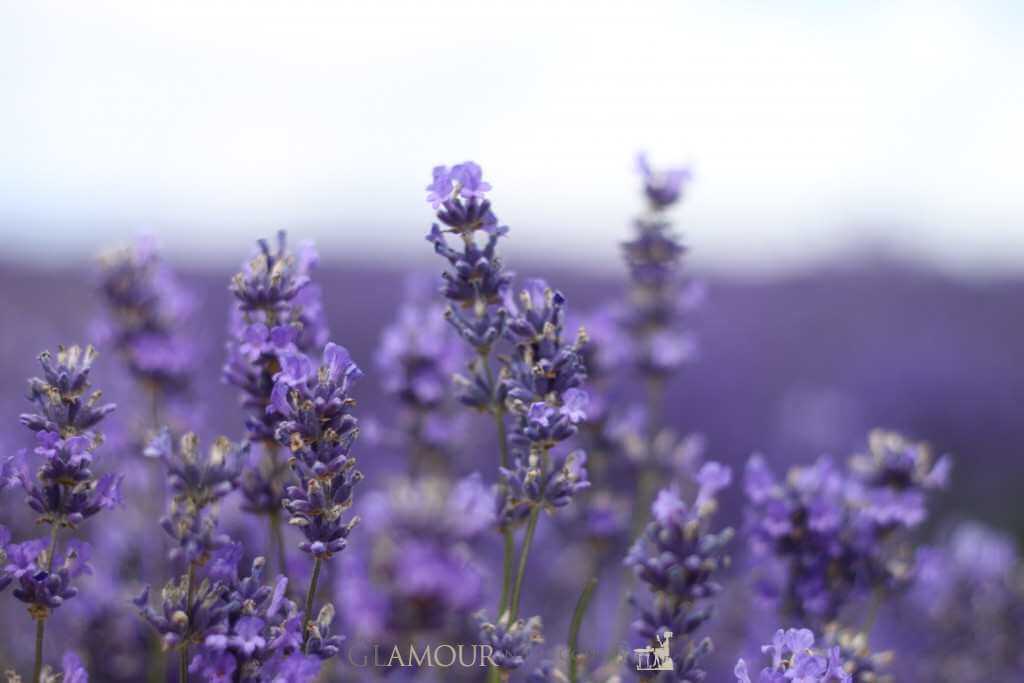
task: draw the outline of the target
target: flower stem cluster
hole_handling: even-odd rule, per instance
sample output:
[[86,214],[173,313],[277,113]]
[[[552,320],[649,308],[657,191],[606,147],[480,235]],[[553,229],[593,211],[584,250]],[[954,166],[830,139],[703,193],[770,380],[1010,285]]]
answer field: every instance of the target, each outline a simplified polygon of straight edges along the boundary
[[36,411],[20,415],[20,422],[35,434],[37,446],[33,453],[43,459],[33,477],[22,454],[7,465],[26,493],[26,503],[38,515],[37,522],[50,525],[49,542],[31,541],[20,545],[12,555],[17,559],[0,573],[0,585],[17,578],[19,585],[14,591],[15,597],[28,605],[29,612],[36,621],[36,643],[33,682],[41,678],[45,624],[52,610],[78,593],[70,581],[88,570],[87,560],[90,552],[89,544],[72,540],[61,562],[56,563],[60,528],[74,529],[86,519],[121,502],[120,488],[123,476],[110,473],[97,478],[92,470],[96,448],[102,444],[103,436],[95,427],[114,410],[114,405],[101,403],[101,392],[90,393],[89,377],[96,353],[92,347],[59,348],[56,358],[46,351],[38,357],[44,376],[29,379],[28,399]]

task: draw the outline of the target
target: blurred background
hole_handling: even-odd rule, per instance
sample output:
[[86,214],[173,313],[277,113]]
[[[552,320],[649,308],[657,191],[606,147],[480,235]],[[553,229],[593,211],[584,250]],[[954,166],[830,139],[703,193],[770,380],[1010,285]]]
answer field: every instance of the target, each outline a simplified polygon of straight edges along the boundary
[[885,3],[746,2],[430,3],[96,2],[73,6],[60,2],[5,3],[0,24],[0,86],[6,97],[0,112],[0,225],[4,260],[76,262],[103,244],[144,230],[160,235],[167,249],[194,262],[234,263],[239,243],[282,226],[314,238],[333,260],[412,259],[422,255],[423,189],[433,164],[481,160],[500,197],[503,218],[517,230],[508,247],[528,256],[601,268],[615,261],[624,219],[636,207],[631,160],[637,149],[649,149],[656,162],[692,162],[698,180],[684,214],[695,245],[693,266],[737,275],[786,272],[847,256],[884,254],[975,277],[1018,274],[1024,262],[1019,161],[1024,145],[1017,128],[1024,115],[1024,91],[1017,67],[1024,59],[1024,8],[1013,2],[889,2]]
[[[755,449],[782,465],[857,450],[872,426],[900,429],[955,456],[955,487],[941,498],[937,525],[970,516],[1024,537],[1024,510],[1017,501],[1024,476],[1024,193],[1021,188],[1024,6],[1016,2],[778,3],[601,2],[571,3],[90,2],[0,3],[0,291],[0,413],[13,425],[37,351],[68,340],[88,341],[103,306],[95,290],[98,253],[144,234],[154,236],[185,285],[196,293],[203,369],[198,392],[209,431],[241,433],[235,390],[219,383],[230,298],[226,284],[258,239],[284,227],[295,240],[313,239],[323,257],[317,274],[334,336],[368,367],[411,270],[439,274],[442,265],[423,238],[433,219],[424,197],[432,166],[476,159],[492,184],[495,211],[513,232],[503,243],[506,264],[520,276],[542,275],[566,292],[575,311],[589,311],[626,287],[619,248],[643,202],[632,158],[647,149],[656,165],[691,164],[695,178],[676,217],[688,247],[688,272],[706,285],[707,301],[690,323],[700,352],[673,386],[666,417],[679,429],[704,435],[709,456],[737,466]],[[372,377],[361,389],[360,404],[371,419],[390,410]],[[725,521],[739,523],[739,491],[726,497]]]

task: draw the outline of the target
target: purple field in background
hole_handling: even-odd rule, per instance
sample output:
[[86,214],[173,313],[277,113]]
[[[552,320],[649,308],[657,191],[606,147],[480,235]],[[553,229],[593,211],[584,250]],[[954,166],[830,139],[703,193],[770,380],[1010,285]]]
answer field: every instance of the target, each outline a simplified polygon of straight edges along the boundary
[[[753,451],[762,451],[781,465],[805,461],[823,452],[842,456],[859,446],[869,428],[882,427],[903,430],[956,457],[956,487],[941,498],[940,505],[1012,528],[1024,538],[1024,509],[1013,501],[1024,471],[1019,445],[1024,442],[1024,315],[1024,282],[971,283],[913,269],[865,266],[753,283],[707,277],[707,301],[689,322],[699,341],[699,356],[672,384],[665,416],[682,431],[702,432],[713,457],[737,466]],[[103,309],[94,288],[95,272],[84,268],[52,271],[3,263],[0,267],[1,309],[5,324],[0,340],[2,411],[13,425],[24,408],[24,378],[34,371],[36,353],[66,340],[88,343],[90,326]],[[333,336],[348,347],[357,363],[369,368],[379,336],[402,297],[404,273],[392,269],[326,264],[317,271]],[[202,405],[212,431],[242,432],[235,391],[219,381],[230,296],[226,284],[233,269],[181,273],[182,281],[201,295],[196,338],[205,358],[195,401]],[[570,313],[589,310],[623,287],[621,278],[566,271],[557,280],[570,299]],[[389,408],[372,373],[356,392],[362,414],[384,416]],[[103,387],[117,366],[114,358],[102,354],[95,375]],[[528,264],[514,264],[523,277],[533,274]],[[363,468],[373,467],[372,453],[363,453]]]

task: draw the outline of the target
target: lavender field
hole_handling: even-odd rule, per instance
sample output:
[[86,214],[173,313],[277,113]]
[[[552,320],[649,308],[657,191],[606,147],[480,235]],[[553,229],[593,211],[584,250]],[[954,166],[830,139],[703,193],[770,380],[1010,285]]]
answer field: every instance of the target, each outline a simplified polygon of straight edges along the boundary
[[603,272],[505,260],[501,250],[517,233],[499,219],[502,193],[473,162],[434,168],[420,233],[406,235],[437,262],[420,269],[322,258],[301,234],[258,235],[238,246],[235,268],[165,260],[155,240],[111,247],[95,259],[60,268],[7,261],[0,268],[0,377],[7,428],[0,432],[0,662],[12,680],[84,681],[698,681],[1007,682],[1024,680],[1024,565],[1021,561],[1024,404],[1022,280],[961,280],[898,262],[854,262],[760,280],[689,272],[688,251],[702,248],[676,227],[690,179],[686,169],[652,169],[641,160],[635,219],[622,221],[622,268]]

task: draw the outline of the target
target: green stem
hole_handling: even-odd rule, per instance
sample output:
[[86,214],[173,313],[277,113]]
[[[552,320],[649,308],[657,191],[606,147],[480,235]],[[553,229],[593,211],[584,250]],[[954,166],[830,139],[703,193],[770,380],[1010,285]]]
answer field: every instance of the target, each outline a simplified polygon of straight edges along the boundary
[[[194,613],[193,606],[195,591],[195,572],[196,566],[194,562],[190,562],[188,568],[186,589],[187,593],[186,604],[186,613],[190,621]],[[187,683],[188,679],[188,667],[189,663],[188,652],[188,641],[187,637],[183,640],[179,655],[179,683]],[[191,630],[191,622],[188,629]]]
[[513,560],[515,552],[515,542],[512,529],[505,529],[503,532],[503,571],[502,588],[499,606],[499,617],[507,608],[511,589],[512,569]]
[[[43,661],[43,648],[45,633],[46,616],[42,616],[36,620],[36,626],[33,677],[33,683],[40,683]],[[46,568],[47,573],[51,573],[57,551],[59,524],[55,522],[51,524],[51,530],[49,548],[47,559]]]
[[[515,548],[514,532],[510,527],[502,531],[503,537],[503,560],[502,587],[498,610],[498,618],[507,610],[510,594]],[[494,418],[499,446],[500,460],[500,466],[506,469],[509,465],[509,451],[507,439],[507,428],[504,417],[504,410],[502,406],[494,405],[492,414]],[[490,388],[492,392],[496,393],[495,379],[491,368],[488,355],[480,352],[479,358]]]
[[309,626],[312,620],[312,612],[322,561],[319,557],[314,561],[314,567],[306,597],[305,604],[305,613],[303,629],[303,643],[305,643],[309,635]]
[[43,646],[45,627],[45,618],[36,620],[35,649],[35,656],[33,672],[33,683],[39,683],[41,676],[42,666]]
[[598,582],[597,577],[591,577],[584,586],[576,605],[571,621],[568,640],[568,665],[569,683],[577,683],[578,677],[578,637],[583,618],[589,606]]
[[178,679],[179,683],[187,683],[188,679],[188,657],[187,646],[183,646],[180,652],[179,659],[179,666]]
[[277,556],[278,570],[280,575],[287,577],[287,561],[286,544],[282,527],[280,513],[276,511],[269,513],[270,530]]
[[884,598],[884,590],[880,587],[876,587],[873,592],[864,623],[861,630],[867,637],[873,628],[879,612]]
[[520,553],[519,563],[510,603],[509,626],[513,623],[518,616],[522,587],[528,561],[529,554],[539,517],[540,507],[536,505],[530,512]]

